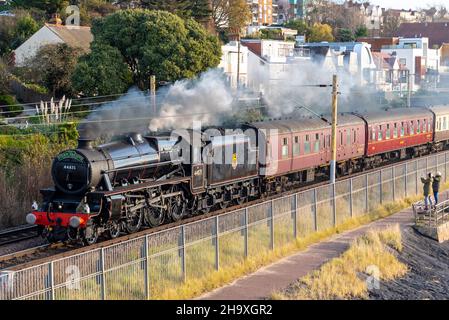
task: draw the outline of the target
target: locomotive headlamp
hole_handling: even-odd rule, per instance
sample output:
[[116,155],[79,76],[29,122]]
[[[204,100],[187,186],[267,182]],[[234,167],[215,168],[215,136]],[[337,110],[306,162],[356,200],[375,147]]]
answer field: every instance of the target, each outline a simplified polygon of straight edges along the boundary
[[73,228],[78,228],[80,226],[81,222],[81,218],[77,217],[78,216],[74,216],[72,217],[71,217],[69,221],[69,225]]
[[37,219],[36,215],[32,213],[29,213],[26,217],[26,222],[29,224],[35,224],[35,223]]

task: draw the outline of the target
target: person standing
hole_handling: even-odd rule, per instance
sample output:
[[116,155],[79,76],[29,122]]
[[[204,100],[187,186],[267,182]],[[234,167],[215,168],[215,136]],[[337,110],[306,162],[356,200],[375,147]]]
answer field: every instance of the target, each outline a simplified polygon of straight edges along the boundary
[[433,176],[432,188],[434,196],[435,201],[435,205],[438,204],[439,200],[438,198],[440,185],[441,179],[441,172],[437,172],[435,176],[434,178]]
[[430,173],[429,172],[426,178],[422,177],[421,176],[421,181],[423,184],[423,191],[425,207],[425,210],[428,210],[428,204],[432,205],[432,202],[430,196],[430,185],[432,181],[432,174]]

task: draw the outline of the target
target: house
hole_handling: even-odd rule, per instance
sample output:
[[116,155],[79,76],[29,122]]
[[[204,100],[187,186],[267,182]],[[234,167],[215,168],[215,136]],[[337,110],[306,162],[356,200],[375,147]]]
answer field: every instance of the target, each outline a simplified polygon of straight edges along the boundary
[[66,26],[59,24],[46,24],[14,51],[15,57],[15,63],[17,66],[21,66],[25,64],[27,60],[33,58],[41,47],[50,44],[54,44],[65,43],[72,47],[79,48],[85,52],[89,52],[91,43],[93,40],[93,36],[90,27]]
[[318,52],[329,55],[328,51],[330,50],[337,68],[342,68],[355,77],[357,85],[364,85],[371,82],[370,73],[371,71],[376,69],[373,58],[370,44],[363,42],[321,42],[319,43],[307,43],[298,47],[311,50],[312,56]]
[[430,81],[425,76],[432,77],[438,74],[440,66],[440,51],[436,49],[429,49],[429,39],[425,37],[420,38],[399,38],[399,45],[388,46],[384,46],[380,52],[397,56],[401,64],[406,66],[406,67],[414,77],[411,77],[411,87],[412,91],[418,90],[422,81],[425,80]]
[[379,52],[372,52],[373,56],[376,66],[376,70],[374,78],[374,85],[378,91],[391,92],[399,92],[401,96],[406,93],[408,89],[408,77],[409,71],[406,66],[401,64],[397,56],[385,53]]
[[[228,79],[229,84],[233,88],[237,88],[237,84],[240,86],[245,87],[248,85],[247,77],[248,71],[248,60],[249,50],[246,46],[240,45],[240,49],[237,41],[232,41],[227,44],[222,46],[222,57],[218,68],[221,68]],[[238,73],[239,82],[237,83],[237,75]]]
[[426,22],[424,23],[404,23],[400,26],[396,32],[396,36],[406,38],[419,38],[424,37],[428,38],[429,42],[429,48],[440,48],[443,43],[449,43],[449,22]]
[[357,39],[357,42],[365,42],[370,44],[371,46],[371,50],[374,54],[374,52],[380,52],[383,46],[391,46],[399,44],[399,38],[397,37],[362,37]]
[[359,13],[363,17],[364,23],[369,32],[373,36],[378,36],[382,27],[383,23],[383,17],[384,9],[377,5],[372,5],[368,2],[361,3],[352,1],[345,1],[344,7],[348,9],[352,9]]

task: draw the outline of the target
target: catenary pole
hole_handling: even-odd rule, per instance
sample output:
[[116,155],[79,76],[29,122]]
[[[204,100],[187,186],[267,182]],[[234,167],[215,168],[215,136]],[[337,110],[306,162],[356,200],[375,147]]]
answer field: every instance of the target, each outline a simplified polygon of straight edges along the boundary
[[330,180],[331,184],[335,184],[336,176],[336,169],[337,149],[337,119],[338,109],[337,111],[338,105],[338,80],[337,75],[333,75],[332,94],[332,154],[330,170]]

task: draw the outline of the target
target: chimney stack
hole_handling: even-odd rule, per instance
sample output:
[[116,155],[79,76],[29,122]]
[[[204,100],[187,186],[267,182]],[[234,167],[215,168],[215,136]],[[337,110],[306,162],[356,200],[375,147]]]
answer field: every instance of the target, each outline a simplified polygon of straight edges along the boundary
[[62,21],[59,14],[58,13],[54,13],[56,14],[53,14],[51,19],[50,19],[49,23],[53,24],[57,26],[61,26],[62,25]]

